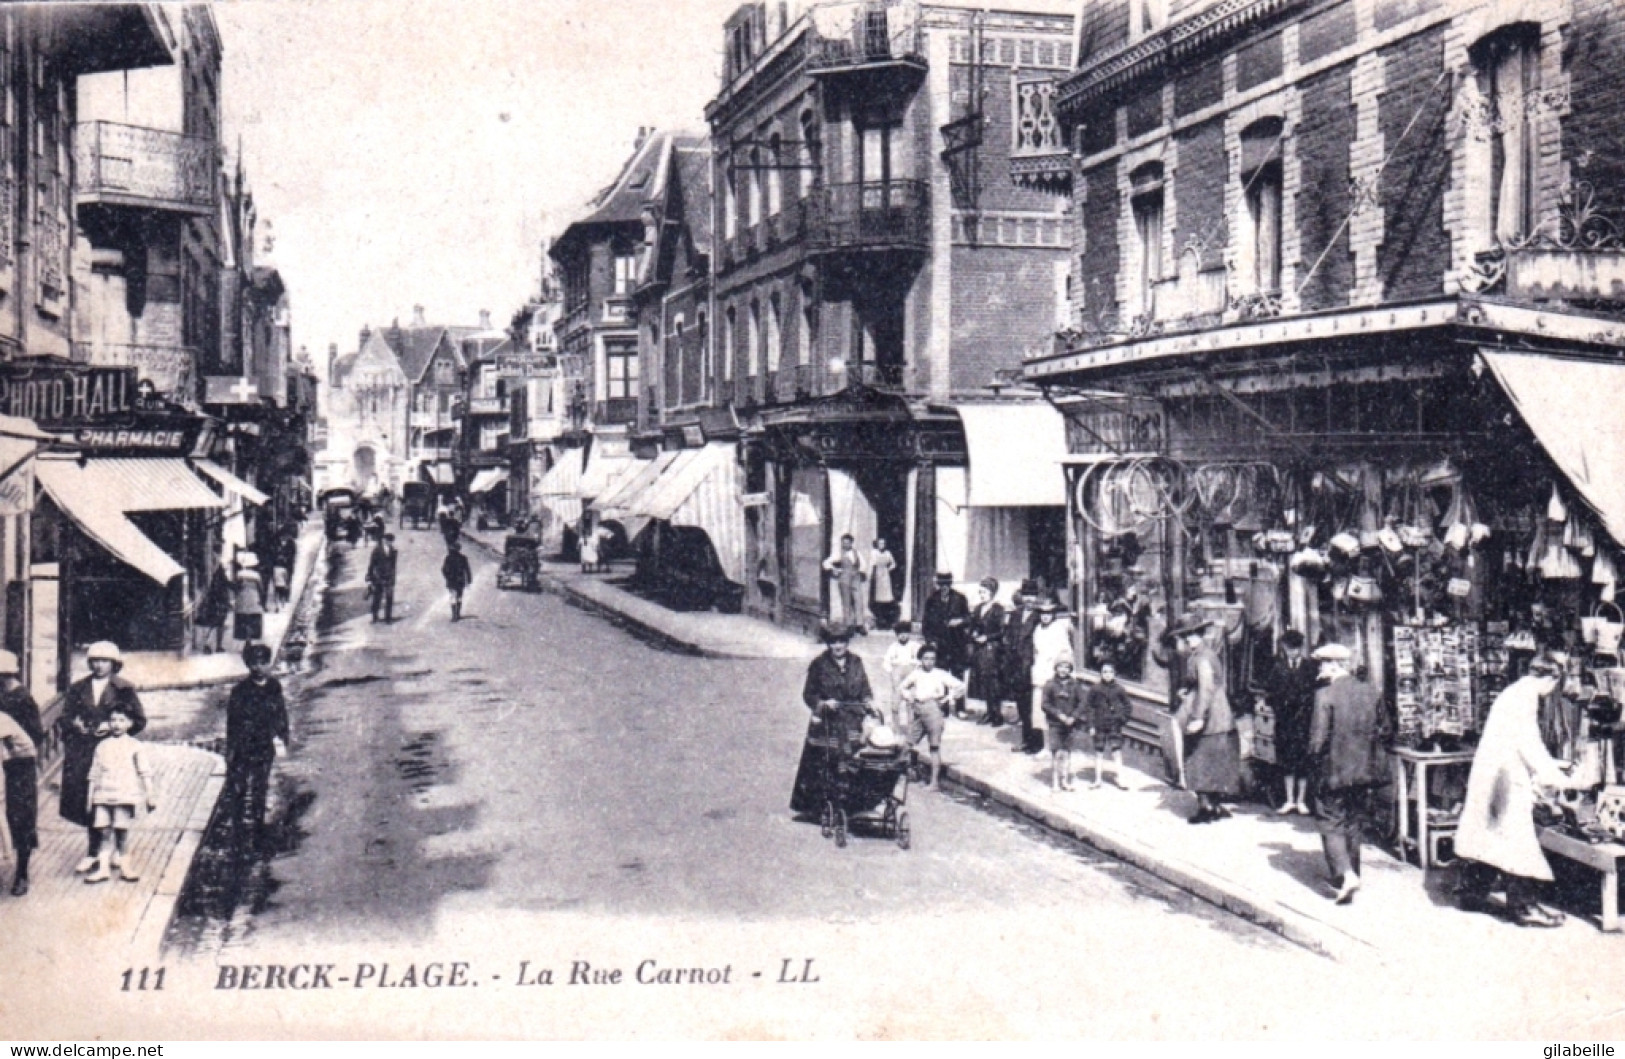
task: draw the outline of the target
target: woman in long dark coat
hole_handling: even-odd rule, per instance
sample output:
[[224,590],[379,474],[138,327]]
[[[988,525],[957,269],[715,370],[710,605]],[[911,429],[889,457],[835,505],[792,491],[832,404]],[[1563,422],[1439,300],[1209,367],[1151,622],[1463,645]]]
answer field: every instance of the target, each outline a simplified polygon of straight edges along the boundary
[[1004,628],[1006,621],[1005,608],[994,599],[1000,585],[996,579],[989,577],[979,583],[978,598],[966,627],[970,644],[970,672],[966,699],[979,701],[984,706],[983,721],[987,721],[998,709],[1003,696],[1004,676],[1002,661]]
[[63,750],[59,812],[64,819],[87,828],[89,853],[75,867],[76,872],[86,872],[95,867],[100,850],[100,831],[91,827],[92,817],[89,802],[89,776],[95,751],[100,742],[111,734],[106,721],[115,708],[125,713],[131,720],[130,735],[139,734],[146,725],[144,710],[134,687],[117,673],[122,667],[122,657],[117,645],[104,641],[91,645],[88,652],[90,675],[70,685],[65,695],[60,722]]
[[1205,643],[1202,635],[1210,622],[1199,622],[1176,629],[1186,661],[1186,691],[1173,721],[1183,729],[1186,785],[1198,795],[1199,809],[1188,821],[1196,825],[1230,817],[1231,813],[1222,803],[1223,798],[1234,797],[1240,790],[1239,740],[1225,686],[1223,667],[1212,648]]
[[794,784],[790,806],[793,813],[804,816],[815,816],[823,807],[825,799],[825,778],[829,754],[836,752],[827,745],[837,734],[831,716],[844,705],[862,704],[865,708],[872,703],[872,691],[862,660],[849,652],[851,628],[825,628],[820,635],[828,648],[810,663],[802,698],[812,714]]

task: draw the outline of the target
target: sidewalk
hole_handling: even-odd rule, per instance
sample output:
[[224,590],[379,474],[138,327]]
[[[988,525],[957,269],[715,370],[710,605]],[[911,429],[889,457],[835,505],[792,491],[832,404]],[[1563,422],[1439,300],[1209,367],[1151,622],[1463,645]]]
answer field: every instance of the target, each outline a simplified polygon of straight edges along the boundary
[[[0,897],[0,923],[8,936],[32,923],[51,933],[54,951],[61,951],[63,925],[77,925],[92,933],[91,941],[104,946],[113,937],[134,953],[156,955],[224,782],[224,761],[217,755],[185,746],[150,744],[157,808],[152,814],[141,811],[131,831],[127,859],[140,876],[134,883],[117,878],[90,886],[72,869],[86,853],[86,831],[58,816],[58,774],[41,785],[39,815],[40,846],[31,860],[31,893],[22,898]],[[0,862],[5,892],[9,891],[14,862],[8,845]]]
[[[1372,846],[1364,850],[1362,891],[1350,906],[1333,904],[1319,836],[1310,817],[1280,816],[1261,806],[1238,807],[1232,819],[1204,826],[1188,825],[1195,797],[1130,767],[1120,777],[1127,790],[1087,788],[1093,756],[1073,755],[1079,790],[1053,793],[1049,785],[1050,756],[1012,753],[1015,731],[950,720],[944,746],[945,780],[991,799],[1050,830],[1099,849],[1313,951],[1339,960],[1381,964],[1421,951],[1472,953],[1489,944],[1498,952],[1514,939],[1526,948],[1566,959],[1618,960],[1625,939],[1598,931],[1594,916],[1572,915],[1560,929],[1532,933],[1495,918],[1458,912],[1448,892],[1448,873],[1427,873]],[[713,657],[811,657],[819,648],[802,637],[757,619],[718,614],[673,612],[607,583],[615,575],[583,575],[572,568],[548,565],[544,576],[571,600],[625,622],[662,641]],[[889,637],[873,635],[853,641],[874,681]],[[468,534],[478,543],[500,555],[501,534]]]
[[[238,681],[247,675],[247,669],[228,634],[225,651],[212,653],[181,654],[159,651],[124,651],[125,664],[120,674],[142,691],[199,687]],[[275,613],[266,612],[263,623],[264,639],[279,655],[297,609],[297,603],[311,575],[323,559],[325,539],[320,521],[313,519],[301,533],[295,569],[290,580],[290,605]],[[89,671],[83,652],[75,652],[72,669],[76,680]]]
[[[74,924],[94,933],[85,941],[105,945],[109,936],[118,936],[135,954],[156,956],[224,783],[224,761],[219,755],[189,746],[148,742],[154,769],[157,810],[140,815],[130,834],[130,860],[140,877],[133,883],[118,879],[87,886],[72,869],[85,852],[85,830],[62,819],[58,813],[60,770],[56,762],[41,783],[39,805],[40,846],[31,861],[31,892],[22,899],[0,896],[0,923],[5,931],[46,931],[53,951],[61,951],[63,924]],[[142,691],[195,688],[238,680],[248,674],[238,652],[231,651],[182,657],[159,652],[129,652],[123,673]],[[280,653],[309,582],[323,560],[325,540],[319,521],[301,535],[288,608],[265,616],[265,640]],[[0,828],[0,895],[9,891],[15,859]]]

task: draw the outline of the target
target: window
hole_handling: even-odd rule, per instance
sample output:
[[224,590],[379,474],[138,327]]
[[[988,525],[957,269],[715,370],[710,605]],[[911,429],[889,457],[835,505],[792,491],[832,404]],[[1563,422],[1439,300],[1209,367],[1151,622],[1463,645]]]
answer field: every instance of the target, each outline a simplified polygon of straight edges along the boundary
[[618,253],[614,259],[614,284],[613,293],[617,296],[628,296],[635,288],[637,272],[637,260],[636,255]]
[[892,142],[896,131],[895,126],[883,126],[864,127],[859,130],[860,141],[858,182],[865,184],[885,184],[893,178],[892,165]]
[[769,140],[769,157],[767,163],[769,167],[766,172],[767,194],[766,212],[768,216],[777,216],[782,210],[782,141],[779,133],[774,131]]
[[1504,29],[1479,43],[1475,57],[1480,73],[1480,88],[1486,101],[1489,135],[1489,218],[1495,242],[1509,244],[1527,234],[1531,226],[1531,194],[1534,157],[1537,146],[1527,104],[1538,87],[1537,39],[1532,27],[1521,25]]
[[759,158],[753,149],[751,159],[752,168],[744,173],[746,204],[746,215],[745,222],[747,226],[753,227],[760,223],[762,213],[761,190],[759,172],[755,167],[759,165]]
[[731,171],[725,179],[724,188],[723,221],[725,238],[732,239],[736,236],[738,217],[738,203],[736,187],[736,175]]
[[820,126],[813,111],[809,109],[802,112],[800,119],[802,145],[806,156],[802,159],[804,167],[799,170],[799,186],[801,195],[804,199],[821,180],[822,162],[822,151]]
[[775,292],[770,295],[767,320],[766,343],[766,369],[770,372],[777,372],[781,358],[782,324],[781,301],[779,293]]
[[1281,284],[1281,220],[1282,198],[1281,144],[1283,124],[1279,118],[1266,118],[1251,125],[1241,133],[1241,173],[1245,214],[1238,250],[1238,269],[1244,288],[1257,292],[1278,292]]
[[606,397],[611,400],[637,397],[639,373],[638,351],[636,343],[628,340],[608,340],[605,345],[606,373]]
[[812,352],[814,347],[817,322],[816,307],[810,291],[803,289],[801,301],[801,318],[797,344],[797,362],[801,365],[811,364]]
[[681,403],[685,347],[684,342],[685,316],[677,313],[668,334],[662,359],[664,368],[667,408],[675,407]]
[[747,339],[747,376],[754,377],[760,373],[761,329],[762,324],[760,303],[754,300],[750,303]]
[[1131,35],[1137,37],[1147,35],[1164,27],[1167,18],[1166,0],[1131,0]]
[[726,312],[721,353],[723,377],[724,381],[731,381],[734,377],[734,363],[736,352],[736,343],[737,315],[735,307],[729,307]]
[[698,346],[700,361],[700,372],[701,400],[709,400],[712,391],[713,361],[709,339],[707,314],[702,311],[697,314],[695,329],[697,333],[696,341]]
[[1163,195],[1162,166],[1158,163],[1148,163],[1132,173],[1133,194],[1131,201],[1134,224],[1134,238],[1133,249],[1136,257],[1133,270],[1138,313],[1147,314],[1154,312],[1155,285],[1163,278]]

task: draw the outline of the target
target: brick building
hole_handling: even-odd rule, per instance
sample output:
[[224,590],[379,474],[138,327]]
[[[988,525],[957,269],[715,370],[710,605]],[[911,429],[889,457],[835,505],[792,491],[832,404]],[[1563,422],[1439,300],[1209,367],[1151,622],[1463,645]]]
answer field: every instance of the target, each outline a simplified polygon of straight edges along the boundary
[[[683,364],[665,373],[693,381],[676,396],[732,409],[746,428],[741,465],[746,506],[744,602],[752,612],[803,625],[831,614],[828,581],[819,565],[842,534],[853,533],[866,553],[871,537],[885,537],[901,564],[894,589],[907,608],[940,567],[969,582],[991,573],[1011,585],[1028,576],[1060,581],[1062,497],[1050,483],[1006,493],[976,470],[1000,465],[999,429],[967,439],[964,406],[997,408],[979,421],[1060,440],[1053,411],[1041,402],[996,394],[1027,352],[1049,341],[1063,299],[1070,231],[1066,198],[1048,185],[1040,155],[1062,156],[1054,130],[1038,130],[1027,86],[1072,66],[1072,5],[1052,15],[1024,9],[971,10],[951,4],[862,2],[806,5],[746,4],[726,22],[723,84],[706,109],[714,155],[713,298],[708,345],[668,348]],[[1009,168],[1017,155],[1030,167],[1015,182]]]
[[1165,703],[1171,677],[1154,644],[1181,615],[1211,616],[1234,691],[1241,692],[1286,629],[1345,643],[1394,705],[1403,741],[1453,739],[1473,732],[1494,686],[1462,683],[1430,696],[1412,647],[1444,631],[1487,672],[1501,673],[1508,633],[1565,638],[1590,661],[1576,617],[1595,607],[1625,538],[1625,511],[1611,485],[1619,447],[1603,441],[1624,386],[1622,137],[1614,121],[1625,36],[1606,4],[1451,0],[1230,0],[1166,5],[1150,0],[1107,0],[1084,9],[1078,67],[1051,89],[1056,118],[1071,140],[1076,211],[1069,327],[1026,369],[1068,412],[1071,563],[1086,667],[1113,660],[1138,695]]

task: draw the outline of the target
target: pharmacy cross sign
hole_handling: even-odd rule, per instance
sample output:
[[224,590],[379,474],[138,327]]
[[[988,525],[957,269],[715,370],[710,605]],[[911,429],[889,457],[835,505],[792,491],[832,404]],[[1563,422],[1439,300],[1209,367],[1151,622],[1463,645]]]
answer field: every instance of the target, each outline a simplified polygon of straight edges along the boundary
[[259,397],[257,383],[249,377],[216,376],[206,378],[205,402],[211,404],[251,404]]
[[243,377],[228,390],[232,395],[245,403],[257,394],[257,386],[247,378]]

